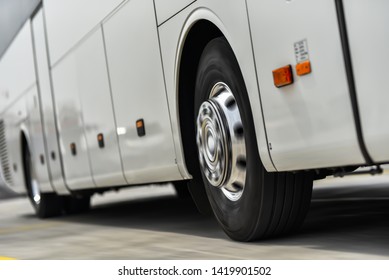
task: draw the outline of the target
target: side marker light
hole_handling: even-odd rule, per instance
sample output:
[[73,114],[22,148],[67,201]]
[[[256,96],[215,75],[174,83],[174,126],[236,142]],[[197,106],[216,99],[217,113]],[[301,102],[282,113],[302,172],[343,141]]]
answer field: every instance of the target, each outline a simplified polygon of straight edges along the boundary
[[274,85],[278,88],[288,85],[292,84],[293,82],[293,74],[291,65],[289,65],[273,70],[272,73],[273,73]]
[[309,60],[302,62],[297,64],[296,67],[296,72],[298,76],[302,76],[311,73],[311,65]]
[[101,149],[105,147],[104,136],[102,133],[100,133],[97,135],[97,139],[99,148],[101,148]]
[[139,137],[142,137],[146,135],[144,120],[142,119],[140,119],[136,121],[136,125],[137,133]]
[[74,157],[75,156],[77,155],[77,151],[76,144],[75,143],[71,143],[70,146],[71,153]]

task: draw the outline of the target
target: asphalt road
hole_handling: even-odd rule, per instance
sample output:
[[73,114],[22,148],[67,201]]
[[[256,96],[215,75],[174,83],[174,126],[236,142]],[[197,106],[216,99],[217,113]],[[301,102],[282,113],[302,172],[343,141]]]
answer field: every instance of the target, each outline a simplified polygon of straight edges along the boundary
[[197,213],[192,204],[176,198],[172,186],[136,188],[95,197],[91,211],[81,215],[42,220],[36,219],[26,198],[0,200],[0,258],[33,259],[389,259],[389,175],[373,176],[356,176],[340,180],[332,179],[318,182],[315,186],[311,208],[303,228],[297,235],[247,244],[234,242],[227,238],[212,217],[205,217]]

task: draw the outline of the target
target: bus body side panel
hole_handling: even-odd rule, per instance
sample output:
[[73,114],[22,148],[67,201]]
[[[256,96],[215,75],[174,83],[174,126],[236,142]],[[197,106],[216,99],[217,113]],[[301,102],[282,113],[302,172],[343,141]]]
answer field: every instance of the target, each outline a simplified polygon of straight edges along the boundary
[[103,35],[101,27],[85,40],[79,48],[75,51],[77,59],[77,74],[79,94],[81,100],[82,114],[84,122],[86,139],[89,151],[91,168],[94,181],[98,187],[126,185],[121,162],[112,102],[103,41]]
[[195,1],[196,0],[154,0],[157,17],[157,24],[160,25],[167,20],[176,13],[178,12]]
[[[334,1],[321,0],[317,1],[304,0],[294,1],[278,0],[274,1],[256,0],[247,0],[261,97],[263,103],[264,117],[272,159],[278,171],[365,164],[359,147],[346,75],[335,4]],[[276,69],[290,64],[293,70],[294,84],[279,88],[275,87],[272,71]],[[298,62],[307,61],[308,58],[311,64],[311,73],[301,76],[297,76],[295,67]]]
[[[176,157],[172,135],[172,131],[163,77],[153,0],[131,0],[124,5],[103,24],[104,35],[107,54],[108,66],[111,82],[113,99],[117,124],[117,130],[125,174],[128,183],[132,184],[169,181],[183,179],[176,165]],[[137,131],[136,123],[139,119],[144,121],[145,134]]]
[[385,0],[370,1],[364,0],[344,0],[344,9],[354,75],[359,108],[364,139],[368,150],[372,158],[376,162],[389,162],[389,151],[388,147],[389,141],[389,112],[388,108],[389,100],[388,66],[389,60],[389,31],[388,33],[389,19],[388,15],[389,7],[389,2]]
[[94,63],[91,61],[86,61],[81,55],[77,55],[80,50],[76,49],[68,55],[58,64],[52,70],[53,89],[55,96],[56,109],[58,125],[59,138],[66,184],[70,189],[91,188],[95,186],[93,181],[86,138],[84,128],[84,122],[80,98],[80,83],[84,83],[79,78],[79,65],[83,63]]
[[67,187],[72,190],[78,190],[90,188],[126,185],[120,156],[111,96],[109,79],[101,23],[122,1],[95,1],[83,0],[81,1],[45,1],[44,4],[49,51],[59,137],[65,179]]
[[36,79],[35,74],[33,51],[31,33],[31,25],[29,20],[24,25],[21,30],[7,50],[0,59],[0,113],[2,112],[14,102],[29,88],[34,85]]
[[62,57],[78,42],[89,32],[99,24],[103,19],[105,17],[118,6],[123,0],[48,0],[44,0],[43,3],[46,18],[48,37],[49,49],[52,66]]
[[178,103],[179,68],[182,49],[184,47],[186,36],[194,24],[200,20],[206,20],[212,23],[220,29],[229,42],[237,58],[245,81],[250,101],[260,154],[262,162],[268,171],[275,171],[268,152],[257,82],[255,74],[255,65],[253,59],[250,37],[245,1],[230,0],[221,2],[215,1],[207,1],[197,0],[197,1],[163,24],[159,28],[162,55],[168,96],[171,118],[173,126],[174,137],[178,153],[178,162],[181,172],[186,176],[190,176],[186,169],[181,140],[180,129]]
[[[91,34],[89,34],[60,61],[58,67],[65,61],[70,59],[74,61],[73,70],[71,74],[63,74],[62,78],[66,79],[65,75],[70,75],[74,82],[80,102],[80,113],[83,123],[86,142],[81,141],[81,143],[86,143],[88,158],[80,157],[80,163],[85,164],[87,159],[90,160],[91,170],[94,183],[99,187],[126,185],[123,173],[118,146],[108,77],[102,33],[102,29],[97,29]],[[83,172],[73,163],[78,162],[78,155],[74,156],[74,161],[68,162],[69,157],[67,153],[66,158],[66,168],[65,172],[67,179],[70,183],[69,188],[75,189],[91,187],[90,181],[84,185],[79,183],[83,176],[90,177],[87,166],[86,165]],[[99,133],[103,139],[99,147],[98,138]],[[48,96],[50,92],[49,84],[45,83]],[[69,152],[69,145],[72,143],[62,144]],[[48,110],[52,111],[47,114],[53,113],[50,104],[47,104]],[[47,95],[47,103],[52,102]],[[76,175],[72,171],[82,172]],[[78,179],[72,183],[75,175]],[[55,137],[54,133],[47,137]],[[48,125],[55,125],[51,121]],[[54,141],[47,141],[54,145]],[[47,129],[56,129],[52,126]]]
[[55,116],[50,74],[48,56],[44,26],[43,11],[41,10],[33,17],[32,24],[34,45],[39,94],[41,112],[43,120],[44,142],[46,146],[46,160],[45,160],[49,170],[52,185],[56,192],[62,194],[67,194],[68,190],[66,189],[63,177],[61,162],[61,155],[59,151],[59,144],[57,134],[56,120]]
[[25,96],[35,89],[36,78],[35,73],[30,21],[27,21],[22,28],[0,60],[0,121],[2,121],[2,143],[0,150],[3,178],[4,176],[6,184],[15,191],[23,193],[25,188],[22,159],[21,129],[27,130],[27,109]]
[[44,135],[41,116],[41,108],[39,102],[39,96],[38,89],[35,85],[33,88],[26,93],[25,100],[26,107],[27,113],[27,119],[26,123],[29,137],[28,141],[31,157],[33,170],[31,171],[35,174],[35,178],[38,182],[41,193],[54,192],[51,184],[47,160],[47,156],[45,148],[45,144]]

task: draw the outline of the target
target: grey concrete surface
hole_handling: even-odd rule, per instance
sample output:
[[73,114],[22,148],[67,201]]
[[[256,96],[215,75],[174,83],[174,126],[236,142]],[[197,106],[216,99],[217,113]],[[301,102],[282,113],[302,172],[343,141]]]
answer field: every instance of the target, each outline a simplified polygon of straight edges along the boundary
[[212,217],[205,217],[197,213],[192,204],[177,199],[172,186],[139,188],[131,189],[94,198],[92,210],[86,214],[44,220],[40,220],[35,217],[27,199],[19,198],[0,202],[0,256],[21,259],[389,259],[389,175],[377,177],[358,176],[339,180],[333,179],[317,182],[314,188],[313,198],[309,214],[300,232],[293,236],[245,244],[232,241],[227,238]]

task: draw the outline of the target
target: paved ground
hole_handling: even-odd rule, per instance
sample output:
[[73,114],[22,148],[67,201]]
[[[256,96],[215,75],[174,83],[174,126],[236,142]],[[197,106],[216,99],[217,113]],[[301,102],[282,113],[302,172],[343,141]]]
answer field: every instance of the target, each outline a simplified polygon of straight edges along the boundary
[[0,201],[0,256],[21,259],[389,259],[389,176],[372,177],[362,176],[341,180],[327,180],[316,184],[311,209],[300,234],[285,238],[247,244],[230,241],[220,229],[212,217],[204,217],[197,213],[191,204],[178,200],[172,187],[150,187],[133,189],[98,197],[93,200],[93,209],[86,214],[39,221],[34,215],[27,199],[19,198]]

